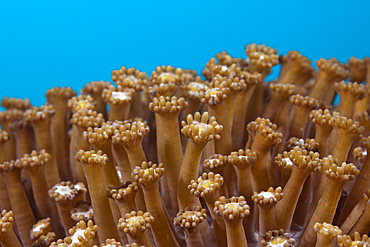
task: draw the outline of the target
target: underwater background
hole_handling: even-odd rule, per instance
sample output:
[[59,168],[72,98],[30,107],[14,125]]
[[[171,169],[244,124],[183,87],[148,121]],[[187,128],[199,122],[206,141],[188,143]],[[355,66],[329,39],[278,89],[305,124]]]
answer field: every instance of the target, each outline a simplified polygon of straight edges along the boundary
[[[245,46],[250,43],[265,44],[277,49],[280,54],[285,54],[290,50],[296,50],[314,62],[320,58],[336,57],[340,62],[346,62],[352,55],[361,58],[370,55],[370,20],[369,15],[370,1],[223,1],[55,1],[28,1],[0,0],[0,100],[5,96],[23,98],[28,97],[33,105],[39,106],[45,103],[45,91],[55,86],[70,86],[79,92],[82,86],[88,82],[103,80],[110,81],[111,71],[122,66],[137,68],[150,74],[158,65],[167,65],[196,70],[200,73],[209,59],[224,50],[235,57],[246,57],[244,50]],[[275,78],[279,71],[278,65],[269,78]]]

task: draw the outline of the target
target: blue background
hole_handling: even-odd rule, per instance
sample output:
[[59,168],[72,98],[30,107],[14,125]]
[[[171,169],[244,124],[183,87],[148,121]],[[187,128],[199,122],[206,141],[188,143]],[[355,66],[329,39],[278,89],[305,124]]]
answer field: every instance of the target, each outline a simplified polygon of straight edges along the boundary
[[[369,46],[370,35],[368,10],[370,9],[370,1],[228,1],[86,1],[80,0],[68,1],[28,1],[0,0],[0,100],[6,95],[12,97],[30,98],[32,104],[39,106],[45,102],[44,96],[47,89],[57,86],[69,86],[78,91],[87,82],[101,80],[110,80],[111,71],[122,66],[135,67],[149,74],[158,65],[172,65],[177,67],[195,69],[200,72],[208,60],[218,52],[225,50],[235,57],[245,57],[244,48],[247,43],[264,43],[277,49],[280,54],[286,54],[288,50],[297,50],[313,61],[322,57],[326,58],[335,57],[345,63],[352,55],[361,58],[370,55]],[[280,68],[275,68],[272,77],[276,77]]]

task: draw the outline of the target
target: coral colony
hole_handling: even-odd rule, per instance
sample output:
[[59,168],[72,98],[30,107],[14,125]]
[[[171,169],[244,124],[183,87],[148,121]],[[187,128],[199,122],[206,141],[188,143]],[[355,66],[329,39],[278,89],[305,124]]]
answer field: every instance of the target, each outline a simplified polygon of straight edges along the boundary
[[[150,76],[134,68],[123,67],[112,71],[112,82],[99,81],[86,84],[78,94],[69,87],[55,87],[46,92],[46,104],[40,107],[33,107],[28,99],[4,98],[0,104],[7,110],[0,112],[0,194],[1,220],[0,242],[3,247],[58,246],[84,247],[101,246],[192,247],[297,246],[301,247],[352,246],[370,246],[367,234],[370,230],[370,159],[366,156],[370,149],[370,118],[368,112],[370,100],[370,59],[350,58],[345,65],[334,58],[316,60],[317,71],[311,66],[311,61],[295,50],[279,57],[275,49],[262,45],[251,44],[245,47],[247,59],[235,58],[223,51],[210,59],[203,71],[204,81],[195,71],[167,66],[159,66]],[[266,83],[265,78],[279,62],[281,66],[279,77]],[[339,105],[332,105],[336,93],[340,96]]]

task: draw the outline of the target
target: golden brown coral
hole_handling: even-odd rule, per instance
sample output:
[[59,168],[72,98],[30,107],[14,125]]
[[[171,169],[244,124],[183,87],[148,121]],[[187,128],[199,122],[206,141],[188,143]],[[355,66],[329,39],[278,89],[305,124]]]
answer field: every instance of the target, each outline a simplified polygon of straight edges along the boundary
[[22,246],[13,230],[12,226],[14,218],[13,217],[13,213],[12,211],[6,212],[8,211],[4,210],[1,212],[0,227],[1,231],[0,232],[0,243],[1,243],[3,247],[20,247]]
[[281,230],[274,230],[266,232],[262,237],[262,241],[261,242],[262,246],[267,247],[275,247],[273,246],[280,247],[278,246],[287,247],[293,247],[295,243],[295,239],[291,238],[289,233],[285,233],[283,229],[279,229]]

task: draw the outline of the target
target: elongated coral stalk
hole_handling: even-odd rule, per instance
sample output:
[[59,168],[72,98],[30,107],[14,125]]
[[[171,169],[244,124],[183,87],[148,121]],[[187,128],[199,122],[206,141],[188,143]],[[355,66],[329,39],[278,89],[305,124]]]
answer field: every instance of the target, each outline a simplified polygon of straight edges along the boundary
[[68,182],[62,182],[55,185],[48,191],[50,198],[54,199],[56,203],[59,216],[64,228],[65,233],[68,234],[69,229],[75,225],[75,222],[71,217],[70,211],[73,206],[73,201],[80,192],[75,187],[71,182],[67,181]]
[[314,244],[316,240],[316,235],[313,227],[316,222],[326,222],[331,223],[334,217],[335,211],[341,195],[341,191],[345,184],[348,180],[352,180],[359,174],[359,170],[352,164],[340,163],[335,159],[331,156],[326,157],[328,158],[324,158],[318,168],[327,178],[327,185],[321,199],[304,231],[302,238],[298,246],[310,246]]
[[38,211],[39,216],[42,218],[50,217],[52,219],[52,223],[53,231],[58,235],[56,236],[61,236],[63,231],[57,212],[57,208],[55,204],[48,195],[47,184],[46,179],[44,173],[44,168],[51,159],[50,154],[46,153],[45,150],[42,150],[38,153],[32,150],[31,154],[25,154],[22,159],[17,160],[16,165],[18,168],[22,168],[27,170],[31,177],[32,185],[33,189],[33,193]]
[[270,187],[270,183],[274,183],[275,178],[272,164],[270,151],[273,146],[279,144],[281,141],[282,134],[276,131],[277,127],[276,125],[271,123],[268,119],[258,118],[256,120],[248,124],[247,129],[253,138],[253,141],[251,149],[252,152],[256,152],[258,158],[251,167],[252,181],[252,185],[253,191],[261,191],[266,190]]
[[188,115],[187,120],[187,124],[184,120],[182,123],[183,129],[182,127],[181,133],[188,137],[188,141],[179,176],[178,187],[178,203],[180,208],[200,206],[199,200],[190,193],[187,188],[191,180],[197,179],[199,170],[201,155],[205,146],[209,141],[220,138],[219,134],[223,128],[216,121],[214,117],[209,118],[208,112],[201,114],[198,112],[193,115]]
[[70,112],[68,108],[68,101],[71,97],[76,96],[77,92],[72,90],[70,87],[56,87],[47,91],[45,96],[51,104],[53,104],[55,110],[55,114],[51,120],[50,130],[53,148],[58,151],[54,153],[57,164],[59,169],[59,173],[62,180],[70,180],[69,151],[68,120],[68,116]]
[[[113,143],[122,145],[125,149],[127,153],[130,162],[131,172],[136,166],[140,166],[143,161],[147,161],[145,154],[143,150],[142,143],[143,138],[149,133],[149,126],[145,122],[139,121],[135,121],[131,122],[126,120],[123,125],[119,126],[119,129],[116,129],[112,138]],[[146,209],[144,198],[142,191],[138,191],[136,198],[136,205],[139,210]]]
[[110,237],[119,238],[115,225],[107,196],[106,195],[102,172],[102,167],[106,164],[107,156],[100,151],[86,151],[80,150],[76,156],[76,160],[82,164],[85,175],[88,185],[92,204],[95,214],[94,218],[98,227],[99,240],[101,243],[106,239]]
[[340,96],[340,109],[339,111],[342,117],[352,118],[352,113],[354,109],[355,103],[359,100],[363,99],[366,95],[366,92],[363,85],[360,85],[356,82],[349,82],[347,85],[345,81],[340,81],[342,82],[336,82],[334,85],[335,89]]
[[16,109],[10,109],[12,110],[7,110],[3,112],[1,110],[0,115],[0,122],[1,128],[3,131],[7,131],[10,137],[9,141],[4,145],[4,148],[5,160],[14,160],[17,158],[16,151],[16,146],[15,139],[12,135],[9,128],[9,124],[13,122],[21,119],[23,114],[23,111]]
[[219,201],[216,201],[214,210],[216,214],[223,217],[226,227],[227,237],[227,241],[228,247],[244,246],[247,247],[247,240],[244,231],[242,222],[243,218],[249,215],[249,207],[246,202],[244,197],[240,196],[241,197],[231,197],[229,200],[222,196]]
[[[181,164],[183,159],[183,155],[181,143],[180,133],[178,127],[178,118],[181,111],[185,109],[188,105],[184,98],[171,97],[164,97],[162,96],[158,98],[154,98],[153,101],[149,105],[149,109],[154,112],[160,116],[162,121],[164,130],[165,130],[163,138],[164,136],[165,166],[167,171],[165,175],[167,179],[170,198],[177,198],[178,182]],[[178,207],[177,200],[171,200],[171,207],[172,211],[177,211]]]
[[133,180],[138,182],[143,189],[146,202],[147,209],[149,213],[153,216],[155,220],[152,224],[152,229],[155,241],[157,246],[180,246],[175,237],[174,232],[172,228],[172,224],[167,220],[165,209],[159,193],[159,178],[163,176],[164,170],[164,165],[162,164],[157,165],[150,162],[149,163],[143,162],[140,166],[136,167],[132,172],[132,176]]
[[[7,210],[11,210],[11,206],[10,201],[6,187],[6,186],[3,180],[2,176],[0,176],[0,207],[3,209]],[[4,131],[5,130],[0,129],[0,163],[2,163],[5,161],[4,152],[4,143],[8,141],[9,141],[9,136],[8,132]]]
[[52,105],[46,105],[39,108],[35,107],[25,112],[24,117],[25,121],[31,123],[34,129],[36,137],[37,151],[39,152],[43,149],[52,156],[51,157],[48,163],[45,167],[45,171],[47,184],[49,190],[53,185],[60,182],[60,176],[57,162],[56,161],[56,157],[53,153],[57,151],[53,149],[50,130],[51,122],[51,118],[55,115],[55,110]]
[[129,118],[130,108],[134,91],[133,89],[125,89],[120,86],[117,87],[117,89],[112,85],[107,88],[109,89],[104,89],[102,93],[102,98],[108,103],[109,107],[109,121],[119,120],[121,121],[125,120]]
[[14,161],[9,162],[5,162],[0,165],[0,172],[6,185],[9,196],[12,209],[15,219],[18,231],[19,236],[23,245],[26,246],[31,246],[32,242],[29,235],[32,226],[37,222],[33,214],[31,207],[29,203],[20,178],[21,169],[16,167]]
[[84,95],[90,95],[96,102],[96,106],[95,110],[98,112],[103,114],[104,119],[108,119],[107,108],[102,97],[102,91],[112,85],[110,82],[100,81],[94,81],[90,83],[87,83],[81,90],[81,94]]
[[[275,215],[277,224],[277,228],[282,229],[285,231],[289,231],[295,209],[305,181],[310,174],[317,169],[317,167],[320,161],[319,158],[319,153],[309,152],[300,148],[301,147],[295,146],[289,153],[288,157],[290,161],[293,165],[292,169],[292,173],[287,183],[284,188],[283,192],[284,196],[282,200],[276,205],[275,210]],[[299,216],[304,219],[306,217],[303,215]]]
[[222,217],[218,215],[212,210],[216,201],[220,198],[219,193],[220,188],[224,182],[223,177],[219,174],[215,174],[212,172],[208,173],[204,173],[196,180],[191,180],[188,188],[190,191],[190,193],[197,197],[202,197],[205,201],[210,212],[213,222],[214,229],[217,246],[226,246],[227,244],[226,231],[225,224]]

